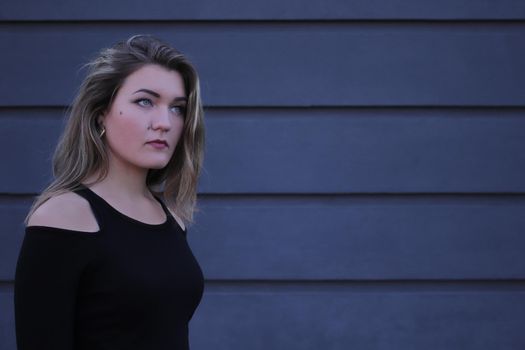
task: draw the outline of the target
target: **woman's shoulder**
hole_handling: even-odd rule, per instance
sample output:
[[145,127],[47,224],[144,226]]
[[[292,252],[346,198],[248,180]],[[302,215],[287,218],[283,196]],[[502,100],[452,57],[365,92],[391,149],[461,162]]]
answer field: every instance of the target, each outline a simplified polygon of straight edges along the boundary
[[51,197],[43,203],[33,212],[28,221],[27,227],[34,226],[40,226],[78,231],[93,232],[99,231],[99,227],[95,218],[91,210],[89,202],[79,195],[73,192],[66,192]]

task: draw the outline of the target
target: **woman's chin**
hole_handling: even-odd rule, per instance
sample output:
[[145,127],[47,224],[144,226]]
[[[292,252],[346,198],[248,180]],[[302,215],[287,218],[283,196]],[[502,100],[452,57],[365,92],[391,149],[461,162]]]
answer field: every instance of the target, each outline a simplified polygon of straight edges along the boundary
[[168,163],[166,162],[167,163],[157,164],[153,164],[147,168],[154,170],[158,170],[162,169],[166,167]]
[[164,157],[159,157],[156,159],[151,159],[147,161],[142,164],[145,168],[152,169],[162,169],[166,167],[169,164],[170,158]]

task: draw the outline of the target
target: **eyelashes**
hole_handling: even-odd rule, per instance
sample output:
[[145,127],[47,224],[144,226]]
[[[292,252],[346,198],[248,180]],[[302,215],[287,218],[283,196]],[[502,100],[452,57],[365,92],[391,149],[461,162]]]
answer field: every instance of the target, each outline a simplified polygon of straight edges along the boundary
[[[185,116],[186,112],[186,106],[184,105],[174,105],[170,107],[170,111],[171,111],[177,115]],[[134,101],[133,102],[138,105],[145,108],[152,107],[153,107],[153,103],[151,99],[147,98],[141,98]]]

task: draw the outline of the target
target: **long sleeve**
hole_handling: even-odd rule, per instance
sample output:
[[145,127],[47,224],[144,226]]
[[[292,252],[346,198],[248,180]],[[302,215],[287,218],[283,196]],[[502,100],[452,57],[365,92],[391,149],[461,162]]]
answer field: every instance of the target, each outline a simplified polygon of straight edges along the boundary
[[39,226],[26,227],[24,238],[18,258],[15,275],[14,296],[16,336],[18,350],[72,350],[74,345],[76,295],[82,273],[88,264],[91,255],[92,237],[89,233]]

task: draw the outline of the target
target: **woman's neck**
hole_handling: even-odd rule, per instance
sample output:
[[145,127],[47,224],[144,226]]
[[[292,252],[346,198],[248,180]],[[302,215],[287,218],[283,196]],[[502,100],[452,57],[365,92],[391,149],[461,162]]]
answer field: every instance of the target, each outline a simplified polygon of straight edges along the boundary
[[108,171],[106,177],[102,180],[96,183],[93,183],[97,177],[97,173],[87,178],[84,182],[92,183],[91,188],[112,198],[118,198],[122,200],[136,200],[140,198],[153,198],[150,191],[146,184],[148,169],[126,166],[115,159],[110,158]]

